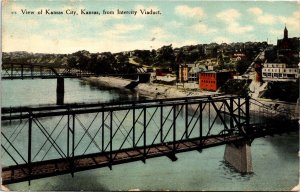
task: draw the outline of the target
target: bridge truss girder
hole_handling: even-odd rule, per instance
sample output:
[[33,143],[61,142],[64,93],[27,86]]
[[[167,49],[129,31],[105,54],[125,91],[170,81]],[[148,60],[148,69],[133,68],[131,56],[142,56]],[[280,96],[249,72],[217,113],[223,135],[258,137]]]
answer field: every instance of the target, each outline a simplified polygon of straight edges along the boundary
[[145,162],[148,157],[167,156],[176,161],[175,154],[184,151],[196,150],[232,142],[246,138],[245,128],[249,123],[249,100],[233,96],[217,96],[215,97],[196,97],[133,102],[119,102],[108,104],[81,104],[32,108],[2,108],[2,157],[4,166],[2,175],[3,183],[6,184],[66,173],[74,174],[75,172],[98,167],[108,166],[112,169],[112,165],[127,162],[141,160]]

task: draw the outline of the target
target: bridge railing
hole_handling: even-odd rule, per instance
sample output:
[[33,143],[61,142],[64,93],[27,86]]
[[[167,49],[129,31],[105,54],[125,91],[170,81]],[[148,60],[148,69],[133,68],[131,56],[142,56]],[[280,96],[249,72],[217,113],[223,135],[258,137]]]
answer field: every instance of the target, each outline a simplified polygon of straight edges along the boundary
[[5,63],[7,64],[2,64],[2,74],[1,72],[2,79],[20,79],[41,78],[57,78],[58,76],[65,77],[80,77],[95,76],[95,74],[91,72],[70,68],[62,68],[52,67],[48,65],[37,64],[19,63]]
[[[108,74],[96,74],[93,72],[86,70],[71,68],[66,66],[63,68],[49,65],[49,64],[41,64],[19,63],[4,63],[6,64],[2,64],[2,71],[1,75],[3,80],[8,79],[22,79],[45,78],[57,78],[58,76],[66,78],[91,77],[89,76],[114,76],[127,78],[132,79],[137,79],[139,75],[145,75],[142,77],[147,77],[146,80],[150,74],[149,74],[144,71],[137,71],[137,73],[124,73],[120,74],[116,73]],[[142,79],[141,77],[140,80]]]
[[275,104],[271,106],[264,103],[260,101],[254,99],[250,99],[250,108],[252,112],[251,115],[251,122],[254,123],[270,123],[273,121],[278,120],[285,121],[293,119],[293,116],[295,116],[295,110],[286,109],[284,108],[282,109],[278,108],[279,104]]
[[41,78],[46,77],[57,77],[57,73],[52,68],[45,66],[40,65],[20,64],[5,64],[7,65],[2,65],[2,75],[1,73],[2,79],[23,79],[37,77]]
[[25,164],[29,166],[31,163],[45,161],[53,159],[60,159],[73,162],[75,157],[88,155],[98,153],[106,154],[108,160],[112,163],[122,155],[122,151],[132,149],[146,157],[152,154],[155,155],[155,150],[159,150],[159,146],[165,146],[174,154],[180,151],[180,146],[182,142],[187,141],[193,142],[200,150],[209,138],[214,137],[225,142],[228,135],[242,135],[242,128],[250,121],[247,117],[247,100],[233,96],[216,96],[214,97],[197,97],[159,100],[139,102],[125,102],[109,104],[70,105],[39,108],[30,107],[26,108],[6,108],[2,109],[2,122],[1,145],[3,149],[1,154],[3,167]]

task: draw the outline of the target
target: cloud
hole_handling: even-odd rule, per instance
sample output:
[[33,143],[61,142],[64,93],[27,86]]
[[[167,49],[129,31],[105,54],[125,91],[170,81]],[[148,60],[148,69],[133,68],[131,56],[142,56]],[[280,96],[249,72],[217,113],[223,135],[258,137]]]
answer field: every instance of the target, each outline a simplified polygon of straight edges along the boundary
[[145,7],[144,5],[137,5],[136,4],[135,9],[139,10],[142,9],[142,10],[144,9],[151,10],[149,9],[155,10],[159,10],[158,7],[154,6]]
[[279,37],[277,38],[281,38],[281,37],[283,34],[283,30],[281,29],[282,30],[274,29],[270,29],[269,32],[271,34],[274,36]]
[[192,28],[193,30],[199,33],[212,33],[217,32],[217,29],[213,28],[209,28],[207,25],[200,23],[193,25]]
[[260,8],[254,7],[247,10],[249,12],[253,14],[253,15],[257,17],[255,19],[257,23],[267,25],[272,25],[278,23],[278,21],[283,24],[286,24],[291,29],[298,30],[299,32],[300,28],[300,21],[299,23],[300,17],[300,5],[298,6],[298,10],[291,14],[293,15],[289,17],[287,16],[279,16],[281,15],[276,16],[268,13],[264,13]]
[[79,50],[86,50],[93,53],[98,52],[103,52],[110,51],[115,53],[117,52],[133,50],[137,49],[156,49],[164,45],[170,44],[170,42],[162,40],[157,39],[154,41],[149,41],[149,39],[137,39],[129,43],[126,39],[115,41],[113,35],[111,38],[107,38],[99,37],[98,39],[92,38],[79,38],[75,41],[72,39],[66,39],[60,38],[52,39],[46,38],[41,35],[32,35],[26,38],[18,37],[19,38],[13,37],[3,37],[3,51],[7,52],[16,51],[25,51],[39,53],[73,53]]
[[253,8],[249,8],[247,11],[255,16],[256,18],[255,17],[256,22],[260,24],[271,25],[276,23],[276,18],[277,20],[276,16],[272,15],[273,14],[264,13],[263,10],[257,7],[251,7]]
[[177,28],[183,26],[183,23],[176,21],[172,21],[168,24],[171,26]]
[[178,15],[187,17],[196,18],[202,18],[206,15],[205,14],[204,10],[200,7],[190,7],[186,5],[180,5],[176,7],[175,8],[175,13]]
[[247,11],[255,15],[261,15],[263,12],[260,8],[256,7],[251,7],[253,8],[249,8]]
[[174,35],[167,32],[163,29],[159,27],[157,27],[153,28],[151,31],[150,29],[150,34],[151,38],[154,37],[157,39],[161,39],[159,40],[166,39],[171,39],[169,38],[173,39],[176,38]]
[[231,42],[228,38],[220,36],[215,38],[214,37],[213,41],[219,44],[222,43],[230,43]]
[[245,26],[240,26],[240,24],[236,22],[231,23],[227,28],[227,31],[231,33],[237,34],[241,34],[246,33],[252,31],[253,31],[254,27],[249,25]]
[[191,39],[186,39],[184,40],[180,40],[172,43],[173,47],[173,48],[180,47],[187,45],[194,45],[199,44],[199,40]]
[[261,24],[271,25],[275,23],[276,23],[276,17],[270,14],[264,14],[257,17],[257,22]]
[[241,15],[240,12],[234,9],[230,9],[223,11],[217,14],[216,17],[220,20],[222,21],[227,25],[226,30],[231,33],[238,34],[246,33],[251,31],[255,28],[254,27],[249,25],[243,26],[240,25],[238,21],[239,20]]
[[48,22],[53,24],[56,25],[67,25],[71,23],[71,19],[69,18],[62,18],[54,17],[50,19],[49,20]]
[[239,13],[240,12],[234,9],[228,9],[230,10],[226,10],[221,12],[216,15],[217,18],[227,23],[230,23],[236,21],[238,18],[239,20],[239,18],[241,14]]
[[98,33],[99,38],[109,40],[112,42],[116,41],[127,40],[127,41],[132,37],[131,33],[135,31],[143,29],[144,26],[140,24],[131,25],[121,24],[115,24],[109,29],[105,31]]
[[278,18],[280,22],[286,24],[290,30],[291,29],[298,30],[298,33],[300,29],[300,25],[299,18],[291,17],[289,17],[279,16]]
[[132,31],[139,30],[143,28],[143,25],[139,24],[133,25],[119,24],[115,24],[112,30],[113,31],[115,31],[119,33],[127,33]]

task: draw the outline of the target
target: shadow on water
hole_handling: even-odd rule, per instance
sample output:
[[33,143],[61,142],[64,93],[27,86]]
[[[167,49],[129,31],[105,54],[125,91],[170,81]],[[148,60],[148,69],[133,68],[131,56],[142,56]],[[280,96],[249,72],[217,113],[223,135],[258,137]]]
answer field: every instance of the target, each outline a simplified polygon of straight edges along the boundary
[[299,133],[298,131],[296,132],[285,133],[281,135],[269,136],[265,138],[265,140],[273,150],[279,158],[285,161],[293,161],[296,159],[294,158],[287,158],[287,155],[294,154],[297,156],[299,149]]
[[234,181],[248,181],[256,174],[254,173],[241,173],[237,171],[234,167],[224,160],[223,160],[219,162],[218,169],[222,178]]
[[[97,178],[93,179],[92,179],[84,174],[76,174],[74,178],[72,178],[70,174],[66,174],[61,176],[53,177],[50,179],[43,179],[35,180],[31,181],[31,185],[28,185],[28,182],[25,182],[8,185],[8,188],[13,191],[15,190],[19,190],[21,189],[27,191],[31,190],[36,191],[42,191],[46,189],[48,191],[83,191],[81,190],[88,191],[109,191],[109,189],[104,186]],[[51,182],[48,181],[50,180]]]
[[79,83],[80,87],[89,87],[91,91],[106,91],[109,93],[114,94],[118,94],[122,96],[127,96],[129,97],[128,100],[144,100],[149,99],[149,96],[141,94],[135,90],[133,89],[126,89],[125,87],[121,87],[119,88],[106,86],[100,85],[96,82],[90,81],[92,82],[81,80]]

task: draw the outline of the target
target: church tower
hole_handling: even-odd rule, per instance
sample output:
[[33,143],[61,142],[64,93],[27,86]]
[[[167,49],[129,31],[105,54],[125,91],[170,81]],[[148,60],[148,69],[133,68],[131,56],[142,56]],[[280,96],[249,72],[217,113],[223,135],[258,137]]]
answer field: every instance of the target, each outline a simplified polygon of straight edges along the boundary
[[288,39],[288,31],[285,25],[284,34],[284,39]]

